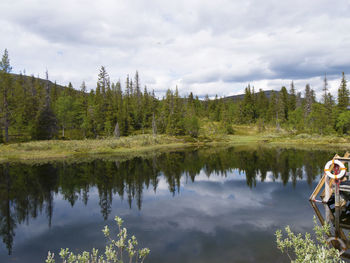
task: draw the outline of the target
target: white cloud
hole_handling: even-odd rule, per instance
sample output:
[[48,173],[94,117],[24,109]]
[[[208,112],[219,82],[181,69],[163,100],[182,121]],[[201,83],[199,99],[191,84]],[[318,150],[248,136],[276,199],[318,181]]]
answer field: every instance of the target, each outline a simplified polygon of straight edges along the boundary
[[90,89],[95,86],[98,70],[101,65],[105,65],[113,81],[121,79],[123,84],[126,75],[139,71],[142,83],[161,94],[164,90],[178,86],[181,94],[187,94],[191,91],[201,96],[207,94],[225,96],[241,93],[249,82],[257,89],[278,89],[283,85],[289,86],[292,79],[302,90],[306,83],[311,83],[316,90],[321,91],[323,73],[329,74],[331,91],[336,92],[341,72],[350,73],[350,55],[347,51],[350,41],[348,30],[350,25],[349,8],[349,1],[342,0],[336,3],[324,0],[320,1],[232,1],[226,0],[212,1],[186,0],[172,1],[142,1],[138,0],[122,1],[63,1],[21,0],[16,1],[2,0],[0,4],[1,15],[0,20],[0,51],[8,48],[15,73],[26,69],[27,74],[42,75],[48,68],[51,79],[66,85],[70,80],[76,89],[84,79]]

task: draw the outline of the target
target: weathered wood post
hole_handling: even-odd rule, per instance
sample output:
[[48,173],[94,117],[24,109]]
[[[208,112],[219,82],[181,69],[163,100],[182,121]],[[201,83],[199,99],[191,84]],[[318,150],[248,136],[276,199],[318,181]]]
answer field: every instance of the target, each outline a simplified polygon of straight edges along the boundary
[[325,195],[323,199],[324,202],[327,203],[331,196],[332,192],[331,193],[330,179],[327,175],[325,178]]
[[339,189],[340,185],[340,181],[341,180],[337,179],[335,181],[335,207],[339,207],[341,206],[340,201],[340,194]]
[[340,216],[341,212],[340,209],[342,208],[338,207],[335,207],[335,216],[334,220],[335,228],[335,235],[336,237],[340,237]]

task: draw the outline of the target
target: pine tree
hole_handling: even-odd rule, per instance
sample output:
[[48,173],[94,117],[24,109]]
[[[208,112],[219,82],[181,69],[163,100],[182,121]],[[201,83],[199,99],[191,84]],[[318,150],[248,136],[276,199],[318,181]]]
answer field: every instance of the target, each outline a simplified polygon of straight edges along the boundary
[[295,110],[296,108],[296,93],[294,83],[292,80],[290,87],[289,97],[288,110],[290,112]]
[[327,78],[325,73],[324,80],[324,85],[322,90],[323,92],[322,98],[324,106],[325,105],[329,104],[328,103],[328,83]]
[[326,109],[327,113],[327,114],[330,118],[332,114],[332,110],[334,103],[334,101],[332,96],[328,90],[328,83],[327,78],[325,73],[324,81],[324,85],[322,91],[323,89],[322,101]]
[[97,134],[102,134],[105,130],[107,107],[106,91],[110,86],[110,82],[108,74],[104,66],[101,66],[98,76],[96,91],[94,98],[94,107],[93,105],[94,111],[94,120],[95,126],[96,124],[95,130]]
[[9,131],[11,111],[11,103],[12,95],[11,91],[12,85],[12,78],[10,74],[12,69],[11,65],[10,67],[10,62],[7,49],[5,49],[4,53],[0,62],[0,94],[2,103],[1,104],[2,120],[4,128],[5,134],[5,142],[9,142]]
[[304,113],[305,117],[306,117],[311,113],[311,109],[313,102],[314,104],[315,98],[314,92],[311,88],[309,84],[307,84],[305,88],[305,96]]
[[34,129],[34,133],[32,137],[38,140],[48,140],[54,138],[57,134],[58,129],[56,116],[52,110],[51,105],[50,90],[50,86],[48,78],[48,72],[46,72],[46,89],[45,87],[46,92],[45,101],[43,106],[39,111],[36,120]]
[[269,101],[267,97],[266,96],[265,92],[261,89],[260,89],[257,95],[257,99],[256,103],[257,113],[258,118],[262,120],[266,120],[267,118],[267,110],[269,105]]
[[105,67],[103,66],[101,66],[98,76],[98,84],[101,89],[101,92],[104,97],[106,94],[106,90],[109,85],[110,87],[110,81],[109,76],[107,72]]
[[278,121],[278,96],[275,91],[272,91],[271,96],[271,97],[268,110],[268,120],[277,125]]
[[168,117],[166,129],[167,133],[171,135],[183,135],[185,132],[184,121],[183,116],[184,118],[183,111],[183,106],[179,96],[177,85],[176,87],[175,94],[170,96],[170,113]]
[[62,129],[62,136],[64,139],[65,135],[65,131],[67,128],[71,128],[74,122],[74,113],[75,115],[74,102],[72,96],[67,95],[65,90],[57,100],[56,105],[56,110],[58,121]]
[[132,103],[133,115],[132,113],[133,121],[133,126],[135,130],[138,130],[142,128],[142,116],[144,112],[144,110],[146,109],[142,108],[142,100],[143,98],[142,93],[140,89],[140,81],[138,71],[136,71],[134,79],[134,93],[132,97]]
[[25,91],[25,87],[26,87],[23,75],[20,72],[20,74],[16,79],[13,88],[14,102],[13,100],[12,106],[14,106],[12,113],[12,130],[16,131],[18,135],[22,134],[23,130],[23,128],[27,126],[28,125],[26,121],[27,117],[26,110],[26,104],[27,96]]
[[347,81],[344,72],[342,74],[342,78],[340,86],[338,90],[338,105],[339,109],[344,110],[346,109],[349,104],[349,91],[347,88]]
[[75,103],[75,109],[74,118],[76,122],[78,128],[82,130],[83,134],[83,137],[86,137],[86,131],[84,128],[83,123],[87,116],[88,103],[88,99],[87,88],[85,82],[83,81],[80,87],[80,91],[77,99]]
[[288,120],[288,116],[289,100],[288,102],[289,95],[287,91],[286,87],[283,86],[279,94],[279,101],[280,117],[281,121],[283,122],[287,120]]
[[241,119],[243,123],[251,123],[255,121],[256,114],[255,95],[254,91],[251,90],[250,85],[248,85],[248,86],[245,90],[245,94],[243,100],[241,104],[241,115],[242,113]]

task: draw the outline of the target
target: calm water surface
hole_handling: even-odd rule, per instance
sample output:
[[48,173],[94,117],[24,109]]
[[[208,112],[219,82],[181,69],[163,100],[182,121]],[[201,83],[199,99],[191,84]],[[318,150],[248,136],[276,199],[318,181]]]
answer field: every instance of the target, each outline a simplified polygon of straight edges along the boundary
[[276,249],[274,233],[276,229],[290,225],[295,232],[312,232],[314,211],[308,202],[308,198],[318,180],[324,165],[335,153],[324,151],[309,151],[297,150],[235,147],[223,150],[206,149],[202,150],[168,153],[144,159],[138,158],[126,161],[111,160],[74,163],[56,162],[41,165],[7,164],[0,165],[0,262],[43,262],[49,250],[56,253],[62,248],[68,247],[77,252],[95,247],[102,249],[106,243],[101,230],[105,224],[114,226],[113,217],[117,215],[123,218],[130,233],[135,234],[141,245],[149,247],[151,251],[148,262],[288,262],[288,258]]

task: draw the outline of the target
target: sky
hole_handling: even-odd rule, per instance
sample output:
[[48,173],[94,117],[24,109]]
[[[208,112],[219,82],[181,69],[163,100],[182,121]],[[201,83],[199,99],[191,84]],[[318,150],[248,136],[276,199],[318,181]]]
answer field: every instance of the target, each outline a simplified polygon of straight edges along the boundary
[[249,84],[257,90],[280,89],[282,85],[289,88],[292,79],[298,91],[303,91],[307,82],[314,88],[319,99],[322,90],[324,74],[327,74],[330,91],[335,97],[339,86],[342,71],[350,74],[350,0],[329,1],[321,0],[297,0],[271,1],[247,0],[243,1],[223,0],[212,1],[208,0],[101,0],[97,1],[83,0],[15,0],[0,0],[0,53],[8,49],[13,72],[43,77],[48,69],[50,80],[66,86],[70,81],[77,90],[84,80],[89,89],[95,88],[100,67],[105,66],[112,82],[121,81],[123,85],[128,73],[132,78],[138,69],[142,84],[160,96],[168,89],[174,89],[177,85],[181,95],[187,95],[191,92],[199,96],[226,96],[244,93],[245,87]]

